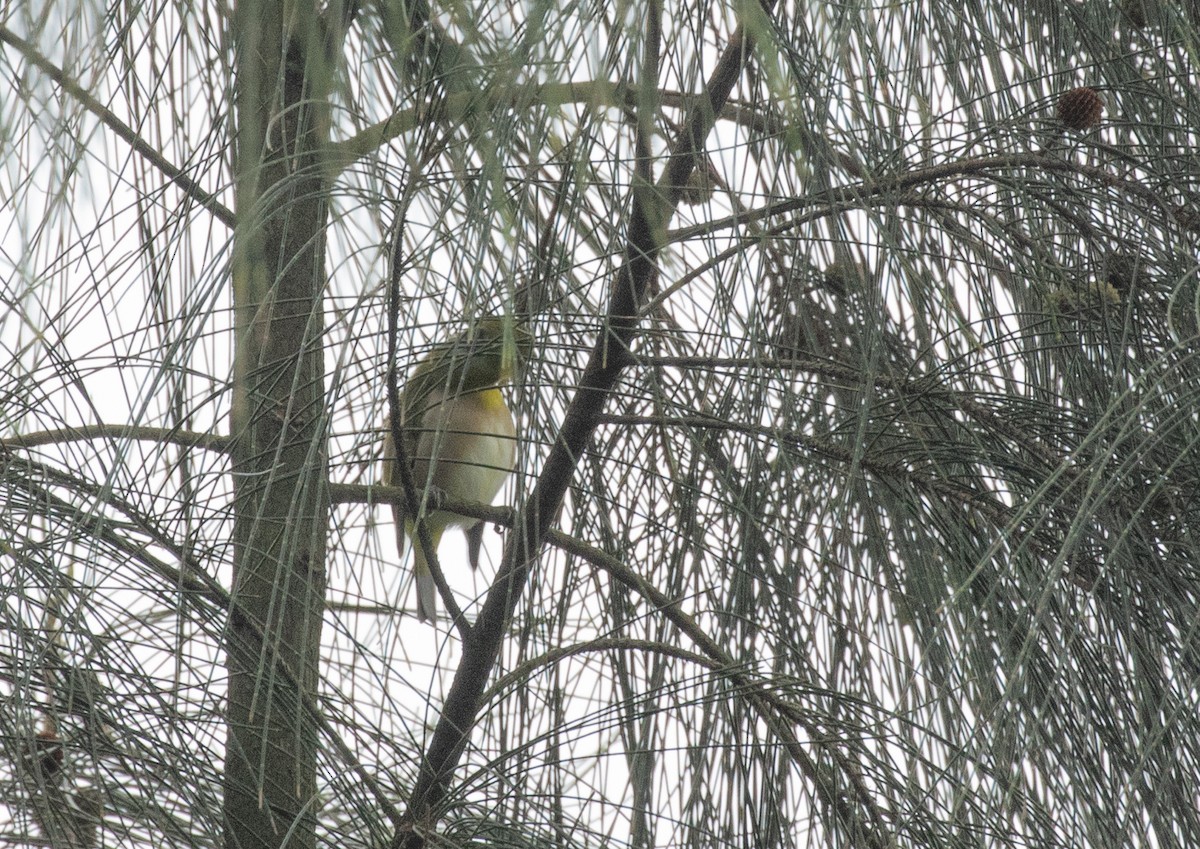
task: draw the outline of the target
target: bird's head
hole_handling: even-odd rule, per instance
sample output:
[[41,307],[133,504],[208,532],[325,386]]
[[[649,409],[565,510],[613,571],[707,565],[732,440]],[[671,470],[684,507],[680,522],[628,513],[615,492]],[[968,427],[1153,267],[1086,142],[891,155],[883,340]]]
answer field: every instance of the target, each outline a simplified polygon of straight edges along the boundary
[[455,392],[469,392],[496,386],[510,381],[531,356],[533,347],[533,337],[529,331],[509,317],[488,316],[478,320],[465,331],[435,347],[414,373],[410,381],[419,394],[438,388],[448,387]]
[[481,373],[498,375],[495,383],[508,382],[529,361],[533,347],[533,336],[525,326],[508,317],[488,316],[481,319],[459,339],[470,349],[470,358],[477,362]]

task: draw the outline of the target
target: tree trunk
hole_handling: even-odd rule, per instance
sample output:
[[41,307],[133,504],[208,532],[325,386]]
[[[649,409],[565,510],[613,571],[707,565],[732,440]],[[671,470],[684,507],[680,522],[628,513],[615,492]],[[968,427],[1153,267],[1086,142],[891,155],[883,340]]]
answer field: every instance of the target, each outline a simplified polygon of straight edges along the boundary
[[232,849],[315,846],[317,734],[311,711],[316,692],[325,582],[324,561],[329,510],[325,443],[327,427],[322,342],[327,185],[320,158],[328,140],[329,51],[317,9],[260,0],[236,5],[237,85],[236,235],[233,274],[237,327],[232,425],[234,443],[235,517],[234,601],[227,632],[229,684],[225,788],[226,845]]

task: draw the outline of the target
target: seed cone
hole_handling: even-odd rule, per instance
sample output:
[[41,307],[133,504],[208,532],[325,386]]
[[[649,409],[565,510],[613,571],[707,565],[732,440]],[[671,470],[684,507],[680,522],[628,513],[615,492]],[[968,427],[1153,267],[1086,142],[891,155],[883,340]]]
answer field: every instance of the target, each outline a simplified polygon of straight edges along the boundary
[[1075,130],[1084,130],[1099,123],[1103,114],[1104,102],[1096,90],[1090,87],[1078,87],[1063,95],[1058,104],[1058,117],[1067,128]]

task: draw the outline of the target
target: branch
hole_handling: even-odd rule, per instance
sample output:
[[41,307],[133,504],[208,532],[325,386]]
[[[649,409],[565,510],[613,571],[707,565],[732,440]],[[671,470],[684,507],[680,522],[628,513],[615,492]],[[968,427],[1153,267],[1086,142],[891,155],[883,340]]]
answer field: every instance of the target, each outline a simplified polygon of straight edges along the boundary
[[1021,153],[969,158],[935,165],[888,178],[873,178],[837,189],[827,190],[815,195],[785,199],[760,208],[673,231],[668,234],[669,242],[679,242],[698,237],[706,237],[717,231],[820,205],[830,210],[838,206],[858,207],[867,199],[908,193],[924,185],[958,177],[987,177],[997,171],[1022,168],[1051,172],[1065,172],[1089,179],[1104,187],[1117,189],[1161,208],[1166,215],[1178,220],[1181,226],[1189,226],[1185,214],[1158,193],[1138,182],[1117,175],[1102,167],[1073,162],[1063,158],[1039,153]]
[[407,828],[396,831],[394,845],[417,849],[424,845],[423,831],[431,827],[478,718],[484,688],[496,663],[511,614],[519,600],[532,565],[560,509],[577,464],[600,421],[608,397],[630,358],[628,347],[637,331],[638,313],[648,286],[654,277],[662,233],[705,140],[742,71],[754,38],[740,25],[722,55],[707,86],[671,145],[671,156],[654,191],[644,186],[637,187],[624,263],[614,278],[606,320],[541,474],[521,514],[521,520],[508,542],[501,567],[473,628],[463,642],[462,657],[406,811]]
[[[567,103],[578,103],[606,107],[634,108],[639,100],[639,87],[630,85],[617,86],[605,79],[585,82],[541,83],[503,87],[503,97],[492,97],[493,88],[482,92],[463,92],[448,95],[445,99],[445,113],[450,116],[463,115],[470,106],[492,109],[533,104],[551,109]],[[398,110],[388,117],[362,130],[353,137],[330,146],[328,164],[333,173],[337,173],[386,144],[417,128],[430,112],[424,106]],[[720,113],[723,118],[767,134],[780,132],[781,128],[773,125],[749,104],[726,101]],[[677,91],[660,91],[655,94],[663,105],[680,109],[686,108],[694,98]],[[484,107],[478,107],[481,96],[490,98]]]
[[32,448],[46,445],[98,439],[111,440],[126,439],[171,444],[186,448],[199,448],[220,453],[229,453],[230,441],[228,437],[210,433],[181,430],[177,428],[165,428],[104,423],[61,428],[22,434],[0,440],[0,452]]
[[[674,646],[637,640],[607,639],[555,650],[506,675],[488,690],[488,695],[499,693],[524,671],[552,663],[578,653],[612,647],[637,648],[664,653],[703,665],[727,678],[733,691],[743,695],[751,710],[767,724],[788,749],[801,771],[813,784],[822,800],[838,812],[839,817],[852,829],[860,827],[854,811],[792,732],[789,723],[806,729],[813,742],[841,768],[839,774],[856,787],[858,802],[870,810],[878,834],[883,817],[876,809],[858,771],[847,764],[847,756],[835,746],[828,732],[799,706],[779,694],[780,686],[752,675],[745,664],[732,657],[683,608],[680,599],[668,597],[615,556],[561,531],[550,529],[545,536],[547,543],[595,566],[645,600],[689,638],[702,652],[701,657]],[[339,503],[392,502],[404,500],[404,493],[396,487],[337,484],[330,486],[331,501]],[[455,513],[513,528],[516,512],[506,507],[495,507],[438,498],[429,508]],[[866,844],[877,849],[888,844],[881,838],[868,834]]]
[[40,53],[33,44],[19,37],[6,27],[0,25],[0,41],[8,44],[15,48],[32,64],[43,72],[117,135],[125,141],[187,195],[214,214],[217,219],[231,228],[235,226],[235,218],[233,212],[176,166],[171,163],[114,113],[95,98],[78,82]]
[[[393,238],[391,265],[388,288],[387,353],[386,398],[389,412],[388,426],[394,456],[392,460],[394,470],[398,475],[403,498],[393,504],[400,507],[413,523],[412,544],[420,547],[449,617],[463,640],[468,636],[469,626],[440,567],[435,546],[426,520],[427,513],[422,513],[420,507],[422,503],[413,474],[412,461],[407,455],[402,420],[401,394],[398,387],[398,331],[402,276],[408,265],[403,250],[403,237],[408,206],[414,196],[415,189],[410,175],[403,198],[397,210]],[[393,511],[394,521],[399,521]]]

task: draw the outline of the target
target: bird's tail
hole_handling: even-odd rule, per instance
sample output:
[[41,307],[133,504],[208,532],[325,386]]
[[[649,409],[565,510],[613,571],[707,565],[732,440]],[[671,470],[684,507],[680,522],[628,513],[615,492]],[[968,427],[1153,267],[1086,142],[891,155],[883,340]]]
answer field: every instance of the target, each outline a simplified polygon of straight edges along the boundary
[[[437,618],[437,588],[431,571],[426,560],[425,555],[414,528],[410,535],[414,548],[414,574],[417,596],[417,615],[420,622],[435,622]],[[431,528],[431,542],[436,551],[440,535]]]
[[[414,525],[404,517],[403,512],[399,507],[393,507],[397,553],[402,559],[407,545],[411,540],[414,556],[414,576],[417,593],[417,615],[420,622],[434,622],[437,618],[437,588],[429,568]],[[436,528],[430,527],[432,545],[436,551],[441,534]]]

